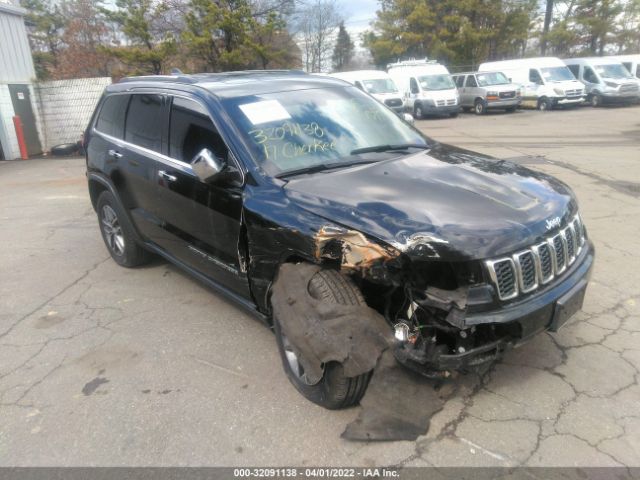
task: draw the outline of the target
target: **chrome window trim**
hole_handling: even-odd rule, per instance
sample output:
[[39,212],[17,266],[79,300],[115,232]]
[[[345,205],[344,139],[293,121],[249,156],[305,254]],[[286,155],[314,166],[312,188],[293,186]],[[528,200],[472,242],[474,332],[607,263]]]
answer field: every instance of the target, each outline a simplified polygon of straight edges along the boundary
[[[513,259],[509,257],[505,257],[495,260],[490,260],[484,261],[487,267],[491,278],[496,288],[496,291],[500,300],[508,300],[516,297],[519,295],[519,291],[517,278],[517,274],[514,263]],[[513,273],[516,280],[514,283],[514,289],[513,293],[507,296],[502,296],[497,279],[497,276],[495,270],[495,264],[505,262],[505,261],[509,262]]]
[[[534,290],[538,287],[538,268],[536,260],[536,256],[532,250],[528,249],[517,253],[513,255],[513,259],[515,267],[516,275],[518,281],[519,291],[522,293],[527,293]],[[530,254],[533,256],[534,268],[534,284],[529,288],[525,290],[524,281],[524,277],[520,258],[525,254]]]

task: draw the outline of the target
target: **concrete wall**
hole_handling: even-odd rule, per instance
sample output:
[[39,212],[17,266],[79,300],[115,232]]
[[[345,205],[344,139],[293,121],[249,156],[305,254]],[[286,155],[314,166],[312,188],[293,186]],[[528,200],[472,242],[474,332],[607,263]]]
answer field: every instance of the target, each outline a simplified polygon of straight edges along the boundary
[[107,77],[42,82],[35,85],[41,128],[41,142],[45,151],[56,145],[63,143],[75,142],[84,131],[89,121],[97,103],[101,96],[105,87],[111,84],[111,79]]

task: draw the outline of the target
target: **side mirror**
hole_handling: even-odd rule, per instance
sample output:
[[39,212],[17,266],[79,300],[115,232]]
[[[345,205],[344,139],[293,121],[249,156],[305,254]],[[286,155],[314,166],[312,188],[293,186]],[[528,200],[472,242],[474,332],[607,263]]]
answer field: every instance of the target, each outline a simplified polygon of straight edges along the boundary
[[410,124],[414,124],[414,118],[411,114],[405,113],[404,112],[402,119],[403,117],[404,121]]
[[193,170],[202,182],[207,183],[211,181],[223,171],[226,166],[226,162],[222,159],[218,157],[208,149],[204,148],[198,152],[191,163]]

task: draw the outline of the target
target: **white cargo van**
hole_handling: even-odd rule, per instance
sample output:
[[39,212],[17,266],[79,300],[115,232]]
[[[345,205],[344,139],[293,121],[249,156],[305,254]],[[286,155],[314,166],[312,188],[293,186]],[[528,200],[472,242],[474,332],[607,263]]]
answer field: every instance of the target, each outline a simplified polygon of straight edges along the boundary
[[413,112],[414,117],[419,119],[427,115],[449,115],[453,117],[457,116],[460,109],[458,92],[449,72],[446,67],[436,62],[426,60],[412,60],[389,64],[387,68],[389,74],[403,94],[406,108]]
[[404,112],[404,101],[401,93],[396,85],[389,75],[385,71],[369,70],[361,70],[357,71],[332,73],[329,76],[341,79],[350,83],[368,93],[379,101],[398,113]]
[[585,57],[579,58],[564,59],[565,63],[572,72],[585,86],[588,100],[594,108],[606,103],[634,103],[640,95],[640,87],[637,80],[622,63],[609,57]]
[[480,65],[479,71],[483,72],[490,71],[501,71],[514,83],[521,84],[523,91],[523,98],[522,105],[537,108],[541,110],[547,110],[557,106],[568,106],[577,105],[584,102],[585,93],[583,84],[577,80],[572,73],[562,61],[555,57],[538,57],[503,61],[487,62]]
[[616,60],[622,63],[627,69],[630,73],[636,77],[636,79],[640,79],[640,54],[632,54],[628,55],[618,55],[606,57],[605,58]]

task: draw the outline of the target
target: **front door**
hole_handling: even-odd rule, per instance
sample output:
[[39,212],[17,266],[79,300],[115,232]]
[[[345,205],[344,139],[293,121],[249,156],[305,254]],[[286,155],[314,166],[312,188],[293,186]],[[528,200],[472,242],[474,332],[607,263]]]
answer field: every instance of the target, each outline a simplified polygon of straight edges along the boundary
[[157,177],[158,193],[157,211],[162,227],[152,240],[188,266],[243,296],[249,297],[248,281],[239,257],[239,243],[242,208],[242,182],[232,176],[222,181],[211,183],[202,183],[192,169],[190,164],[198,152],[205,148],[228,162],[232,162],[231,156],[222,138],[218,133],[205,107],[195,100],[175,96],[171,104],[168,140],[168,160],[158,163]]
[[36,126],[36,120],[33,111],[30,97],[30,93],[28,85],[22,84],[11,84],[8,85],[15,115],[20,117],[23,128],[24,138],[29,156],[41,154],[42,149]]

